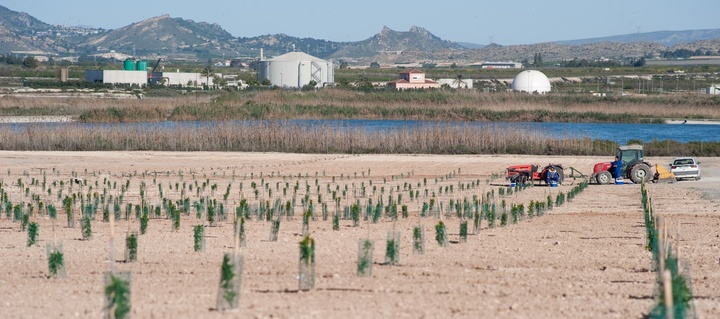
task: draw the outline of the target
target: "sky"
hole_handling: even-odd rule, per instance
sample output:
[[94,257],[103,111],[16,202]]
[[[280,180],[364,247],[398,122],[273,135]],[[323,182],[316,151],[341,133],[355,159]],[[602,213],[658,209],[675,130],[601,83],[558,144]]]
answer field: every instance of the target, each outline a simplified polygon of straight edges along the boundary
[[322,0],[306,1],[272,0],[241,1],[209,0],[204,1],[170,0],[141,1],[135,0],[112,1],[62,0],[3,0],[0,4],[14,11],[25,12],[45,23],[115,29],[150,18],[167,14],[174,18],[180,18],[201,22],[216,23],[235,37],[247,37],[283,33],[291,36],[343,42],[364,40],[380,32],[384,26],[397,31],[407,31],[413,26],[422,27],[444,40],[481,44],[496,43],[503,45],[529,44],[556,41],[581,39],[657,31],[675,31],[720,28],[717,0],[690,0],[686,1],[654,0],[599,0],[595,1],[573,0],[549,0],[543,3],[538,1],[516,0],[512,2],[469,0],[442,1],[414,0],[409,1],[375,0],[353,1]]

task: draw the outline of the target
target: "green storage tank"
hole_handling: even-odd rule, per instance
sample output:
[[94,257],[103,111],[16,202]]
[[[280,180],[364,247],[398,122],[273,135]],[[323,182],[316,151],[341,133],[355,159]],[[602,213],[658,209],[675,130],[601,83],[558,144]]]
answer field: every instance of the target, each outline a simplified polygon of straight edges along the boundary
[[142,71],[146,71],[147,69],[147,61],[141,60],[137,62],[137,70]]
[[135,70],[135,61],[132,59],[126,59],[124,62],[124,70],[128,71],[133,70]]

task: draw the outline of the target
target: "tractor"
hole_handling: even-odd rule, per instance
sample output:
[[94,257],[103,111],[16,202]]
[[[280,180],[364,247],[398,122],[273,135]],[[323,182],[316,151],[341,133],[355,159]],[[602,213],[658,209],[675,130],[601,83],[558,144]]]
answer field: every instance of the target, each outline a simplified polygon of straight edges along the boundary
[[622,160],[623,164],[621,170],[621,176],[613,176],[613,173],[609,171],[612,162],[601,162],[594,165],[592,179],[599,184],[608,184],[615,178],[629,178],[632,182],[637,184],[650,181],[653,176],[651,169],[652,165],[644,161],[643,156],[643,147],[640,145],[631,145],[627,146],[620,146],[617,150],[617,156]]
[[520,184],[524,184],[530,181],[530,182],[539,181],[546,182],[547,171],[552,167],[556,169],[559,179],[557,184],[562,184],[564,179],[563,166],[560,164],[549,164],[542,168],[538,165],[524,164],[522,165],[515,165],[507,168],[507,174],[506,178],[515,183]]

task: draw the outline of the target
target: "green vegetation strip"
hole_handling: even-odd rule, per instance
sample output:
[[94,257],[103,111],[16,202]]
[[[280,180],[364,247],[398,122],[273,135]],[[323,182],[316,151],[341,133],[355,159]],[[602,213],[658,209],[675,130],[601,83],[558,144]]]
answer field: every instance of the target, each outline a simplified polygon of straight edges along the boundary
[[[694,310],[692,302],[693,296],[690,284],[691,280],[688,270],[680,269],[680,263],[678,258],[675,254],[672,245],[661,235],[668,230],[657,224],[657,219],[653,212],[652,201],[649,195],[645,184],[641,184],[641,201],[644,214],[647,237],[646,249],[653,253],[653,267],[657,272],[658,277],[656,291],[656,302],[647,317],[653,319],[676,318],[674,319],[695,318]],[[664,279],[665,272],[669,273],[669,280]],[[669,291],[670,296],[666,295]]]

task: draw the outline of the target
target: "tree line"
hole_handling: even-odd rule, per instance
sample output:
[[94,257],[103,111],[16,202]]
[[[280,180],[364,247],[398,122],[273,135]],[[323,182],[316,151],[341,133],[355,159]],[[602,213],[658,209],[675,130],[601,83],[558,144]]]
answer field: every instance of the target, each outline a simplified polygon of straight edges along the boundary
[[0,63],[11,65],[21,65],[27,68],[36,68],[41,64],[36,58],[32,56],[28,56],[22,57],[18,55],[10,54],[0,55]]

